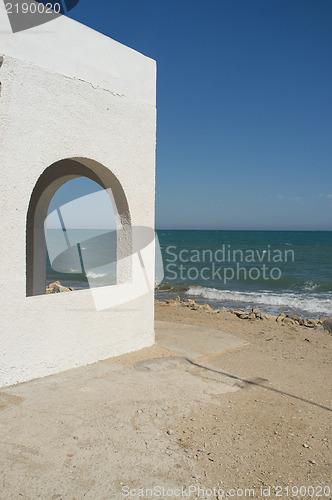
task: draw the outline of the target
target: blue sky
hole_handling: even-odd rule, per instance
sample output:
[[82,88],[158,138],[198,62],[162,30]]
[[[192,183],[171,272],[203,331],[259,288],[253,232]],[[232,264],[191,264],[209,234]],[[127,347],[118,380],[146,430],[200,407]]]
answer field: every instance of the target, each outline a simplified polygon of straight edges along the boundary
[[[70,13],[71,17],[157,60],[158,68],[157,99],[158,113],[156,219],[157,228],[182,229],[287,229],[332,230],[332,109],[331,89],[332,85],[332,2],[328,0],[176,0],[122,0],[118,2],[81,0]],[[75,194],[88,193],[89,185],[75,186]]]

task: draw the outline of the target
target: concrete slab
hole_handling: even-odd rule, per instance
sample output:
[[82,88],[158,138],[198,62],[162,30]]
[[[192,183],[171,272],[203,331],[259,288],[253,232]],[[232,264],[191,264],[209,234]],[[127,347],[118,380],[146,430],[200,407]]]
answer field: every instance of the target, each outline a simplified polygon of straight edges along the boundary
[[176,352],[191,360],[199,358],[213,356],[229,350],[248,345],[248,342],[236,336],[224,333],[216,329],[212,329],[199,326],[160,321],[155,322],[156,343],[163,347]]
[[10,387],[0,390],[0,440],[1,500],[18,499],[30,500],[45,499],[123,500],[122,488],[126,485],[136,488],[157,485],[167,488],[181,488],[185,481],[190,485],[192,481],[193,469],[198,463],[193,456],[189,456],[182,442],[184,435],[178,424],[179,417],[188,418],[203,411],[213,411],[222,398],[239,390],[239,386],[224,383],[222,377],[213,372],[194,366],[183,358],[175,357],[168,351],[156,345],[140,351]]

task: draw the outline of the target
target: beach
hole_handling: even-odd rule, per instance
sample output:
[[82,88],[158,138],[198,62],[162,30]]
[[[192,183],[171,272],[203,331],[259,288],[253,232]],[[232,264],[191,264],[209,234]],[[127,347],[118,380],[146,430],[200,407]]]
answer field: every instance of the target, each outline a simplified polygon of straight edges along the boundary
[[[279,321],[274,316],[244,320],[232,312],[172,300],[155,304],[156,344],[140,351],[4,389],[0,393],[1,430],[0,455],[2,482],[0,498],[45,499],[84,499],[160,498],[164,487],[164,498],[199,498],[304,498],[331,498],[331,360],[332,335],[326,330]],[[241,341],[240,346],[214,352],[210,349],[208,355],[192,358],[176,349],[167,349],[161,344],[158,332],[162,321],[181,327],[188,324],[194,341],[204,347],[206,333],[218,331],[235,336]],[[195,338],[199,327],[200,339]]]
[[[210,405],[186,418],[179,417],[177,435],[181,437],[184,449],[193,456],[197,464],[195,471],[205,481],[248,488],[254,485],[272,486],[281,485],[283,489],[281,497],[287,498],[285,487],[305,485],[331,485],[331,387],[332,373],[330,357],[332,342],[331,334],[327,331],[279,322],[272,316],[263,320],[241,320],[233,312],[221,311],[216,314],[210,309],[183,307],[176,300],[169,303],[156,303],[156,316],[157,320],[170,321],[220,329],[225,332],[239,336],[249,342],[248,346],[227,352],[219,357],[209,359],[204,366],[242,380],[244,386],[237,392],[217,398],[214,405]],[[310,498],[309,494],[299,495],[295,498]],[[271,497],[275,499],[275,495],[271,489]]]

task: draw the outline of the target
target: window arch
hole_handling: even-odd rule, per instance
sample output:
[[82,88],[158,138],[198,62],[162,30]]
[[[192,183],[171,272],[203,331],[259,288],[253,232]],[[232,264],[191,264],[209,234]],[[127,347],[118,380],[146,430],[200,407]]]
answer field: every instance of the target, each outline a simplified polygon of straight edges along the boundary
[[61,160],[46,168],[38,180],[31,195],[27,217],[26,244],[26,292],[27,296],[41,295],[45,293],[46,279],[46,252],[45,223],[50,202],[56,192],[63,184],[77,177],[86,177],[97,183],[108,192],[112,200],[115,216],[117,233],[116,235],[117,283],[128,283],[131,279],[132,230],[130,213],[128,203],[123,189],[117,177],[107,168],[96,161],[84,158],[71,158]]

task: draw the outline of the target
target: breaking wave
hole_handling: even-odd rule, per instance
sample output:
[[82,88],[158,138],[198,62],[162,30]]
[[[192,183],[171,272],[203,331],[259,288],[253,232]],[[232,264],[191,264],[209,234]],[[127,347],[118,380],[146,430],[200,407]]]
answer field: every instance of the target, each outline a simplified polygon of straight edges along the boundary
[[107,273],[99,273],[88,271],[86,274],[87,278],[95,279],[105,277],[103,276],[107,276]]
[[208,300],[223,302],[266,306],[275,307],[283,307],[288,310],[289,309],[299,310],[310,313],[332,315],[332,294],[323,298],[312,295],[304,295],[286,292],[278,294],[265,291],[250,292],[226,290],[219,290],[212,288],[197,286],[192,286],[185,293],[191,296],[201,297]]

